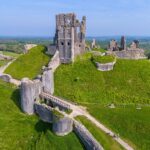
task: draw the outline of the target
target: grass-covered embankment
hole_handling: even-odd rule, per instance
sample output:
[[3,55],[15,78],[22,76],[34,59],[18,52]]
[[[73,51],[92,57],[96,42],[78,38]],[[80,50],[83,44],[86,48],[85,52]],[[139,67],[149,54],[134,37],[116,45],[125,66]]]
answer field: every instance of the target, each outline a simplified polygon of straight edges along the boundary
[[113,71],[105,72],[101,72],[97,70],[95,66],[91,61],[91,54],[86,54],[85,56],[78,58],[74,64],[62,65],[56,70],[55,75],[55,95],[63,97],[79,103],[89,103],[108,104],[112,103],[123,104],[132,104],[134,103],[149,104],[150,102],[150,60],[124,60],[118,59]]
[[76,119],[82,123],[90,132],[94,137],[101,145],[105,150],[119,150],[123,149],[114,139],[105,133],[97,127],[95,126],[97,125],[95,125],[86,118],[82,116],[78,116]]
[[135,149],[140,150],[146,150],[150,149],[150,116],[150,107],[141,107],[141,109],[138,109],[134,106],[119,106],[113,109],[107,108],[109,107],[104,107],[97,104],[95,105],[88,105],[88,111],[98,120],[102,122],[108,127],[110,128],[122,137],[134,147]]
[[43,123],[43,122],[39,120],[37,116],[28,116],[21,112],[19,105],[19,98],[20,100],[19,94],[19,90],[17,89],[13,86],[9,84],[5,83],[0,80],[0,149],[3,150],[50,150],[48,149],[55,150],[83,150],[83,148],[75,134],[73,133],[63,137],[59,137],[55,135],[51,132],[51,128],[50,124]]
[[[124,60],[118,59],[113,71],[107,72],[101,72],[97,70],[94,65],[91,61],[91,54],[87,54],[77,59],[74,64],[62,65],[56,70],[55,75],[55,95],[71,100],[78,103],[82,105],[86,105],[92,115],[96,118],[102,122],[111,129],[120,134],[120,136],[124,138],[138,149],[146,150],[150,148],[149,138],[150,120],[150,107],[142,108],[142,110],[138,110],[134,107],[130,106],[132,104],[141,104],[145,105],[150,104],[150,60]],[[109,109],[108,107],[107,110],[104,106],[111,103],[123,105],[129,105],[126,109],[122,108]]]
[[21,79],[25,77],[27,77],[31,79],[35,78],[37,75],[41,73],[42,67],[42,66],[47,65],[50,60],[50,56],[49,56],[45,54],[46,50],[47,49],[43,46],[39,46],[32,48],[27,54],[23,55],[22,55],[8,67],[5,71],[5,73],[12,75],[12,77],[16,78],[17,79]]

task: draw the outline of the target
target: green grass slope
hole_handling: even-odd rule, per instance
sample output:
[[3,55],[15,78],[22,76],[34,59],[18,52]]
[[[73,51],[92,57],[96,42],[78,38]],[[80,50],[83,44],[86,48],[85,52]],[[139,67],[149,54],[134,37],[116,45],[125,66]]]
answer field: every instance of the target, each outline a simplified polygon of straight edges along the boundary
[[137,107],[133,106],[118,107],[114,109],[111,109],[107,107],[103,107],[99,105],[89,105],[88,107],[89,112],[98,120],[102,122],[118,134],[130,143],[135,149],[140,150],[146,150],[150,149],[150,107],[142,107],[141,111],[135,108]]
[[18,89],[17,89],[11,85],[5,83],[0,80],[0,149],[3,150],[50,150],[48,149],[55,150],[83,150],[83,148],[75,134],[73,133],[63,137],[59,137],[55,135],[51,132],[51,126],[39,120],[37,116],[29,116],[22,113],[19,108],[19,93]]
[[90,54],[86,54],[85,56],[78,58],[74,64],[62,65],[56,70],[55,75],[55,94],[62,97],[69,99],[76,102],[83,103],[96,103],[100,104],[117,103],[126,103],[124,104],[130,103],[134,103],[149,104],[150,102],[150,60],[119,60],[118,59],[113,71],[105,72],[98,71],[95,66],[90,60],[91,58]]
[[108,135],[101,130],[97,127],[91,122],[86,118],[82,116],[78,116],[76,119],[82,123],[90,132],[94,137],[102,146],[105,150],[119,150],[124,149],[114,140],[113,139],[113,138]]
[[2,51],[3,54],[9,56],[16,58],[19,57],[20,54],[19,54],[12,52],[6,51]]
[[38,46],[33,48],[29,51],[30,52],[24,55],[22,55],[14,62],[5,70],[5,73],[12,75],[14,78],[18,79],[22,79],[23,77],[27,77],[31,79],[32,79],[37,76],[37,75],[41,73],[42,66],[47,65],[50,60],[50,56],[49,56],[45,54],[46,50],[47,49],[43,46]]
[[[56,70],[55,75],[55,95],[62,97],[86,106],[91,114],[96,118],[102,122],[111,129],[113,130],[130,143],[137,149],[145,150],[150,149],[150,142],[149,144],[150,136],[149,137],[150,130],[150,107],[142,108],[142,110],[137,110],[133,104],[137,104],[148,105],[150,104],[150,60],[124,60],[118,59],[113,71],[105,72],[101,72],[97,70],[94,64],[90,61],[91,57],[90,53],[81,57],[78,57],[74,64],[62,65]],[[129,105],[126,109],[122,108],[109,109],[104,107],[113,102],[116,106],[120,105],[122,106]]]
[[1,67],[5,65],[10,61],[6,60],[0,60],[0,67]]

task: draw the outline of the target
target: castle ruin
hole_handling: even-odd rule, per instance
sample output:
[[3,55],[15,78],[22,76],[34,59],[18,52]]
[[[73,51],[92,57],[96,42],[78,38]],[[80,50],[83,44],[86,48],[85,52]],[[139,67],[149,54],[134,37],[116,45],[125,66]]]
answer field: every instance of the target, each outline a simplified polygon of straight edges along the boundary
[[138,40],[134,40],[131,44],[130,47],[127,47],[126,42],[126,40],[124,36],[121,37],[120,46],[118,44],[116,40],[111,40],[109,45],[108,48],[108,52],[106,53],[111,54],[112,54],[118,57],[118,58],[131,59],[142,59],[146,58],[145,53],[144,55],[144,50],[139,47],[139,42]]
[[52,55],[57,51],[59,51],[59,56],[61,64],[62,63],[69,63],[74,61],[75,56],[80,55],[78,54],[84,53],[85,49],[85,43],[86,25],[86,18],[85,16],[83,17],[81,23],[80,21],[76,19],[76,15],[74,13],[71,13],[67,14],[62,14],[56,15],[56,31],[53,43],[48,48],[48,53]]

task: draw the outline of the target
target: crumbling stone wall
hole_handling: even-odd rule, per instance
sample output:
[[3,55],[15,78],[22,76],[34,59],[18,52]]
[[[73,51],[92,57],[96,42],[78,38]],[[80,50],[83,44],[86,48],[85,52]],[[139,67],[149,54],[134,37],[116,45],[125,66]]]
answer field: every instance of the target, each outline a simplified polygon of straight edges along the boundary
[[4,54],[0,54],[0,60],[12,60],[13,58],[14,57],[3,55]]
[[42,121],[49,123],[53,123],[53,117],[54,119],[53,114],[53,109],[50,107],[44,104],[40,104],[37,100],[34,105],[35,109],[35,111],[39,116]]
[[32,81],[26,78],[24,78],[21,82],[21,101],[22,109],[25,113],[32,114],[34,113],[34,100],[38,98],[42,91],[47,92],[45,93],[53,94],[54,92],[54,72],[55,70],[60,64],[58,52],[56,52],[56,53],[52,59],[52,60],[49,64],[47,68],[45,66],[43,73],[43,74],[38,76],[37,79]]
[[126,59],[146,59],[146,56],[144,54],[144,50],[142,49],[129,49],[129,48],[126,50],[120,51],[116,51],[112,53],[119,58]]
[[52,70],[53,69],[47,69],[47,70],[43,72],[41,79],[42,81],[43,91],[47,93],[53,94],[54,92],[54,74]]
[[117,61],[103,64],[96,62],[97,69],[101,71],[109,71],[113,70],[114,66],[116,62]]
[[61,117],[54,113],[54,108],[51,107],[43,103],[42,104],[38,101],[37,101],[34,103],[35,111],[39,116],[41,120],[48,123],[52,123],[52,129],[55,134],[59,136],[63,136],[69,134],[71,131],[72,133],[73,127],[73,120],[70,118],[66,117],[62,115]]
[[92,135],[85,127],[86,126],[84,126],[80,123],[78,121],[74,121],[74,130],[76,134],[80,139],[84,145],[87,150],[103,150],[103,148]]
[[130,47],[127,47],[126,44],[126,40],[124,36],[121,37],[120,47],[118,46],[117,41],[114,40],[110,41],[110,43],[108,48],[108,52],[107,53],[109,54],[113,54],[119,58],[130,59],[145,59],[146,57],[144,53],[144,49],[140,49],[139,46],[139,42],[138,40],[134,40],[131,44]]
[[10,82],[12,78],[10,75],[6,74],[2,74],[1,76],[0,74],[0,79],[1,79],[6,82],[10,83]]
[[118,51],[119,49],[118,44],[116,40],[111,40],[109,45],[108,48],[109,51]]
[[48,68],[52,69],[53,72],[55,72],[55,71],[58,67],[60,65],[59,52],[60,51],[56,51],[55,54],[48,65]]

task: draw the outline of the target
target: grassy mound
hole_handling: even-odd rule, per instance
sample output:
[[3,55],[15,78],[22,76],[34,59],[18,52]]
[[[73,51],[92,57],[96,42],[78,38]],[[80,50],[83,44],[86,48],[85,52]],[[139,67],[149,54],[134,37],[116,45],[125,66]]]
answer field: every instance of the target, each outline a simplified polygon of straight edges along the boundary
[[114,62],[115,61],[115,57],[113,55],[109,55],[103,56],[93,55],[92,58],[93,61],[96,62],[104,64],[107,63]]
[[[150,148],[149,138],[150,120],[150,108],[148,107],[138,111],[130,105],[135,104],[150,104],[150,60],[124,60],[118,59],[116,64],[114,70],[109,72],[100,72],[96,70],[94,64],[90,61],[91,57],[90,54],[87,54],[78,58],[74,64],[62,65],[56,70],[55,75],[55,95],[71,100],[80,104],[85,105],[89,108],[90,113],[109,127],[118,133],[124,138],[134,145],[135,145],[137,149],[141,149],[146,150]],[[103,106],[113,103],[116,105],[129,105],[129,109],[120,108],[122,109],[107,109]]]
[[37,150],[50,150],[48,149],[55,150],[83,150],[83,148],[75,134],[73,133],[63,137],[59,137],[55,135],[51,132],[51,126],[39,120],[37,116],[28,116],[24,114],[20,111],[19,105],[19,90],[12,86],[12,85],[4,83],[5,82],[0,81],[0,134],[0,149],[3,150],[32,150],[30,149]]
[[140,110],[136,109],[136,107],[134,106],[118,107],[114,109],[112,109],[98,105],[97,104],[95,105],[88,105],[88,109],[91,114],[110,128],[117,133],[131,144],[134,148],[134,149],[141,150],[146,150],[150,149],[150,116],[150,107],[142,107],[142,109]]
[[43,46],[38,46],[33,48],[29,51],[30,52],[24,55],[22,55],[13,63],[5,70],[5,73],[12,75],[14,78],[18,79],[22,79],[23,77],[27,77],[31,79],[32,79],[37,76],[37,75],[41,73],[42,66],[47,65],[50,60],[50,56],[49,56],[45,54],[46,50],[47,49]]
[[113,138],[108,135],[101,130],[92,123],[87,119],[86,118],[82,116],[78,116],[76,119],[82,123],[90,132],[94,137],[102,146],[105,150],[119,150],[124,149],[114,140],[113,139]]
[[84,56],[78,58],[74,64],[62,65],[56,70],[55,75],[55,94],[62,97],[66,98],[79,103],[96,103],[100,104],[121,103],[129,104],[133,103],[150,104],[150,61],[146,60],[118,60],[113,71],[107,72],[100,72],[96,70],[94,64],[90,60],[91,57],[89,53]]

